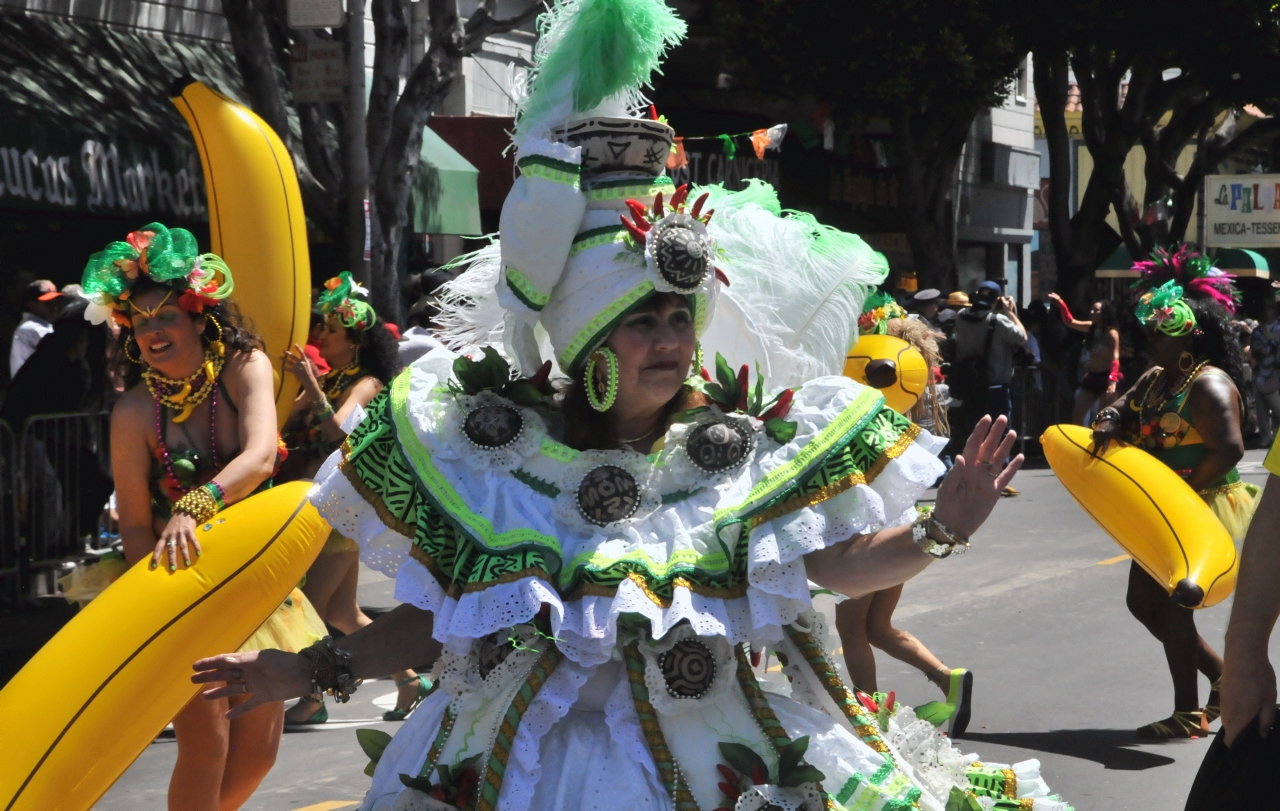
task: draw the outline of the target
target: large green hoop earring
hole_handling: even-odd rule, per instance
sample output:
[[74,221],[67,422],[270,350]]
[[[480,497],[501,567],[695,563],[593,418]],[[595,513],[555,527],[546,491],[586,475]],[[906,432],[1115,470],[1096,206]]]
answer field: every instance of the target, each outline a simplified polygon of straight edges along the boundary
[[[592,408],[598,412],[605,412],[616,402],[618,383],[618,366],[616,354],[609,347],[601,347],[591,354],[584,373],[584,380],[588,401]],[[600,383],[597,379],[596,372],[596,364],[603,359],[607,366],[606,379],[604,383],[605,390],[603,394],[597,390]]]

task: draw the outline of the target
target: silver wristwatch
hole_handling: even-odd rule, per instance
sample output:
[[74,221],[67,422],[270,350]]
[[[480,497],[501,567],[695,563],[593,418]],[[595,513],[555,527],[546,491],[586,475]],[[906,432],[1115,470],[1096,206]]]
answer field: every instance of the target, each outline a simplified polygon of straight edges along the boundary
[[954,554],[963,554],[969,547],[968,539],[960,537],[944,525],[934,519],[931,512],[919,516],[912,526],[913,539],[923,552],[935,558],[941,559]]

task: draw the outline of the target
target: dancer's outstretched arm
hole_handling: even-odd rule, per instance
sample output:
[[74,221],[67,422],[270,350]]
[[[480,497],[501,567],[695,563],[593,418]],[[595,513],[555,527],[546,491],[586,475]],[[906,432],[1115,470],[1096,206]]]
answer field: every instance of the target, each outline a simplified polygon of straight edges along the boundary
[[[191,678],[194,683],[226,683],[203,692],[206,699],[250,695],[248,700],[232,708],[227,714],[227,718],[235,718],[262,704],[292,699],[312,692],[310,663],[304,656],[277,650],[263,650],[221,655],[197,661],[193,666],[197,673]],[[362,679],[376,678],[417,666],[431,655],[425,652],[436,643],[432,640],[433,614],[404,603],[336,643],[336,647],[352,655],[353,676]]]
[[[989,416],[983,416],[966,442],[963,454],[958,456],[939,489],[934,514],[935,519],[960,536],[968,538],[986,521],[1001,493],[1024,462],[1021,454],[1003,464],[1017,438],[1016,433],[1007,429],[1008,420],[1003,415],[993,421]],[[804,556],[808,578],[826,588],[854,597],[896,586],[916,575],[935,559],[921,550],[913,540],[912,527],[908,525],[859,536]]]

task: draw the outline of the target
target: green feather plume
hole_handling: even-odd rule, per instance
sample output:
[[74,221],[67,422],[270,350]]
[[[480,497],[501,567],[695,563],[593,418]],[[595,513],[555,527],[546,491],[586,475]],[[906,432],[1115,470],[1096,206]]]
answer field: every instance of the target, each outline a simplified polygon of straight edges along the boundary
[[647,85],[668,50],[683,39],[687,27],[662,0],[557,0],[550,10],[537,19],[540,38],[535,55],[535,66],[529,78],[529,93],[520,105],[516,130],[517,143],[529,137],[544,137],[551,128],[566,123],[572,113],[589,111],[607,100],[618,96],[631,107],[640,103],[640,87]]

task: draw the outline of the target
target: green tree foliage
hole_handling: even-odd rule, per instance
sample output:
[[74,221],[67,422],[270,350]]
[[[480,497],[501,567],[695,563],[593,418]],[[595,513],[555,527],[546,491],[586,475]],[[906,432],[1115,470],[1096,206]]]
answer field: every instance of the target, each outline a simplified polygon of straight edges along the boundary
[[830,105],[833,118],[843,126],[864,126],[878,120],[890,126],[902,168],[903,199],[908,215],[907,233],[922,285],[946,286],[954,282],[954,196],[958,160],[977,113],[1001,103],[1024,56],[1009,21],[1015,5],[1005,0],[865,0],[855,3],[832,3],[825,0],[719,0],[726,44],[737,63],[734,72],[759,92],[775,97]]

